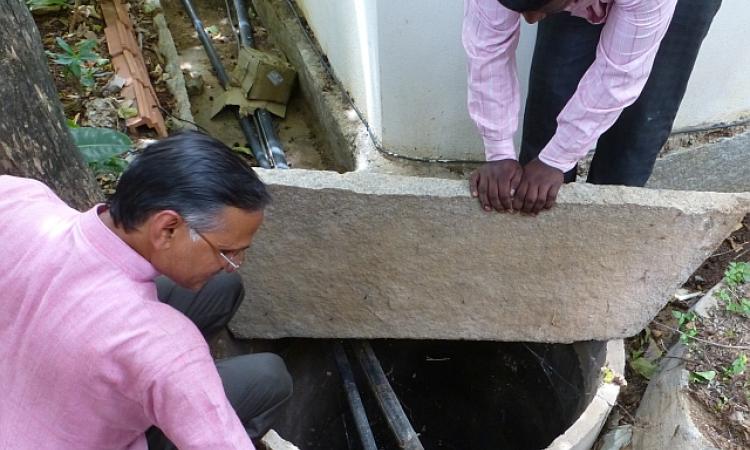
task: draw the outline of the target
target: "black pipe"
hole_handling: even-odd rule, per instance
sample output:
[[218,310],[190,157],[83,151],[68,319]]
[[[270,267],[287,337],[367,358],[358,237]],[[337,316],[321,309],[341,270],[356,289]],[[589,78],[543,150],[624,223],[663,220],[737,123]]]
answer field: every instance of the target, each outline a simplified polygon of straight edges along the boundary
[[251,48],[255,46],[252,34],[252,28],[247,13],[247,8],[246,8],[243,0],[234,0],[234,7],[238,18],[239,36],[241,46]]
[[197,32],[198,37],[202,44],[216,73],[218,79],[224,89],[229,88],[229,78],[215,50],[209,37],[205,31],[203,24],[197,15],[190,0],[182,0],[183,7],[184,7],[190,17]]
[[352,369],[341,342],[335,342],[333,346],[335,359],[347,397],[352,414],[360,439],[363,450],[377,450],[377,446],[371,429],[366,414],[354,377]]
[[243,132],[254,157],[261,168],[272,168],[272,166],[257,133],[255,124],[253,122],[252,118],[248,115],[243,115],[236,111],[236,114]]
[[[289,168],[281,143],[276,134],[273,124],[272,118],[266,109],[257,109],[254,114],[261,140],[274,168],[287,169]],[[251,48],[255,45],[252,36],[252,27],[248,19],[246,6],[244,0],[234,0],[234,5],[240,26],[240,41],[243,48]],[[246,27],[243,29],[243,20]]]
[[387,422],[397,441],[400,448],[406,450],[424,450],[419,438],[405,414],[398,399],[389,382],[373,350],[367,340],[354,344],[354,351],[365,374],[370,387],[382,411],[386,417]]
[[[190,17],[197,32],[199,38],[208,56],[214,70],[221,85],[225,90],[229,88],[230,82],[229,78],[220,60],[210,39],[206,33],[202,23],[194,9],[191,0],[182,0],[183,7],[187,12]],[[258,135],[254,124],[250,118],[242,115],[238,111],[237,115],[239,122],[247,143],[260,167],[265,168],[272,168],[263,146],[258,139]]]
[[261,141],[265,144],[266,150],[271,157],[275,168],[285,169],[289,168],[280,142],[275,132],[271,115],[266,109],[256,109],[254,114],[259,132],[261,136]]

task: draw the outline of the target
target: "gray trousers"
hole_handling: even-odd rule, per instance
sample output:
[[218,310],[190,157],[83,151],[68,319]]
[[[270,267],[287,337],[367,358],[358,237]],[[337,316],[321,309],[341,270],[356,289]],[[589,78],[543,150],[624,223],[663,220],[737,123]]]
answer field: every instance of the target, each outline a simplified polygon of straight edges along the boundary
[[[282,359],[277,355],[270,353],[256,353],[224,359],[216,362],[217,369],[222,381],[228,400],[237,413],[251,438],[258,438],[267,432],[292,394],[292,380]],[[180,287],[165,277],[161,277],[156,280],[159,299],[183,313],[194,322],[207,340],[211,338],[224,328],[236,311],[244,298],[244,292],[240,276],[235,273],[226,273],[222,272],[214,277],[197,293]],[[152,427],[146,432],[149,450],[172,449],[176,448],[157,427]]]

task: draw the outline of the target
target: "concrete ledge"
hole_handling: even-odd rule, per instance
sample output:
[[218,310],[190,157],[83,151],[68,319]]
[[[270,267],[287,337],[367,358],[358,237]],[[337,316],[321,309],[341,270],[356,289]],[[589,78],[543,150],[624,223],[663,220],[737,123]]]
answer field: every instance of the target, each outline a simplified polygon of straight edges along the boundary
[[[593,393],[586,399],[589,403],[574,423],[547,448],[547,450],[588,450],[592,448],[602,427],[617,399],[620,389],[619,385],[612,383],[603,383],[601,377],[601,369],[606,366],[616,374],[623,375],[625,368],[625,359],[624,344],[622,340],[613,340],[608,342],[579,342],[574,345],[581,361],[582,372],[586,380],[585,384],[586,392]],[[602,353],[604,357],[604,364],[600,363]]]
[[242,269],[248,297],[231,323],[232,332],[243,338],[315,337],[461,339],[554,342],[618,339],[638,333],[661,308],[672,293],[731,231],[748,210],[748,197],[734,194],[711,194],[575,184],[563,187],[557,208],[535,217],[482,212],[463,181],[395,176],[360,172],[344,174],[301,170],[257,171],[268,184],[275,199]]

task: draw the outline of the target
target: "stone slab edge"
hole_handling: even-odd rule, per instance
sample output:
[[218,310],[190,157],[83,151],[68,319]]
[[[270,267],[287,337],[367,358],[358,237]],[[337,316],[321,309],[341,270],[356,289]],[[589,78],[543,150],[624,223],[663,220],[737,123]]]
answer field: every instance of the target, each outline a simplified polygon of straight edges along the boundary
[[[576,421],[560,436],[553,441],[547,450],[589,450],[593,445],[606,420],[615,404],[621,388],[616,383],[606,383],[600,382],[592,400]],[[604,367],[610,368],[615,374],[624,375],[625,361],[624,342],[620,340],[606,341],[606,353]]]
[[[342,190],[365,195],[426,196],[448,198],[469,198],[468,182],[464,181],[435,178],[414,177],[366,172],[352,172],[341,174],[329,171],[316,171],[300,169],[291,169],[282,171],[267,169],[255,169],[259,176],[266,183],[272,185],[315,190]],[[750,210],[750,194],[713,193],[648,189],[617,186],[603,186],[584,183],[572,183],[562,187],[558,196],[558,204],[599,205],[634,205],[657,208],[675,208],[685,213],[699,214],[709,211],[728,213]]]
[[[648,450],[658,448],[672,448],[686,450],[706,450],[715,448],[712,443],[704,436],[695,424],[690,414],[690,401],[688,394],[689,373],[684,360],[687,349],[686,345],[678,341],[669,351],[660,366],[658,374],[650,381],[635,415],[639,425],[633,428],[632,450]],[[700,299],[691,309],[702,315],[716,305],[714,294],[725,285],[721,281]]]

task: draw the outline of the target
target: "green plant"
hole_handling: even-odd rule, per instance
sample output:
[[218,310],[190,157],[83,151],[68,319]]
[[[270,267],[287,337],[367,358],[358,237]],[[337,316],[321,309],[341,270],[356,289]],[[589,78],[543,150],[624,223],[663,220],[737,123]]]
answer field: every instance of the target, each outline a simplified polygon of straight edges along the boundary
[[65,66],[66,70],[77,79],[82,86],[89,88],[94,85],[94,76],[99,66],[106,64],[108,60],[100,57],[93,49],[96,45],[96,41],[88,39],[80,41],[72,47],[62,38],[57,37],[56,41],[58,45],[63,51],[62,53],[47,52],[47,55],[52,59],[53,63]]
[[724,282],[727,286],[717,291],[715,295],[725,306],[726,310],[738,314],[750,317],[750,299],[742,297],[739,286],[749,281],[748,278],[748,272],[750,272],[750,265],[744,262],[738,263],[732,262],[729,266],[725,273]]
[[712,370],[707,371],[703,371],[691,372],[689,374],[689,381],[698,383],[702,383],[706,384],[712,381],[716,376],[716,371]]
[[672,313],[673,317],[678,320],[678,328],[680,332],[680,341],[684,343],[689,343],[698,333],[697,326],[698,316],[692,311],[684,312],[673,310]]
[[731,365],[724,370],[724,375],[729,378],[739,375],[743,374],[747,366],[748,358],[745,354],[740,354],[731,364]]
[[132,140],[125,134],[115,130],[107,128],[89,127],[68,128],[75,143],[84,159],[95,173],[104,172],[111,172],[117,174],[121,173],[127,166],[127,161],[121,157],[124,153],[130,150],[132,146]]
[[67,0],[26,0],[26,4],[32,12],[41,10],[50,9],[67,6]]
[[734,287],[750,281],[750,264],[743,262],[731,262],[725,272],[724,280],[729,287]]

